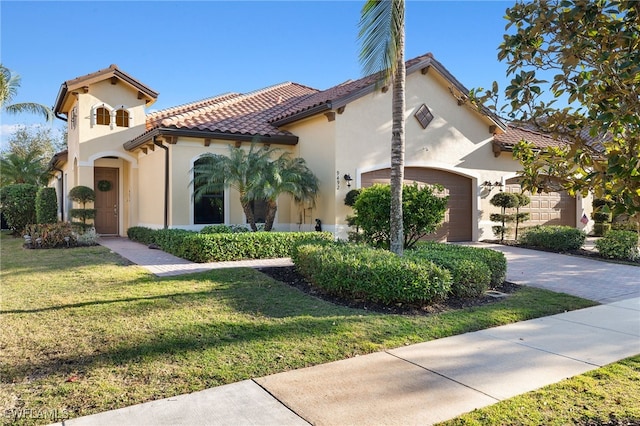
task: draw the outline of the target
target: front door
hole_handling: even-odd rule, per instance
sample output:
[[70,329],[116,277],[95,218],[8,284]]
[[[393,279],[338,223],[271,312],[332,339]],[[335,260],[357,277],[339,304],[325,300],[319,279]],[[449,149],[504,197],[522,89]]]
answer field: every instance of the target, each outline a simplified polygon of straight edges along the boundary
[[96,212],[95,223],[96,233],[103,235],[118,235],[119,200],[118,191],[118,168],[95,167],[94,171],[95,203]]

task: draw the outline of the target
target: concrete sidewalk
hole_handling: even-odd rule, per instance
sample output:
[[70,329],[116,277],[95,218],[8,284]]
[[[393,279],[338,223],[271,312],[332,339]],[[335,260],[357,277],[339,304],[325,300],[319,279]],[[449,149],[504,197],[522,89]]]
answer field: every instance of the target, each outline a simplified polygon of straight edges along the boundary
[[[588,260],[542,252],[505,247],[511,281],[540,280],[545,287],[571,287],[571,294],[588,292],[601,300],[619,300],[609,304],[460,335],[241,382],[80,418],[64,421],[64,425],[302,425],[307,424],[330,425],[392,425],[431,424],[452,418],[464,413],[640,353],[640,297],[634,296],[640,289],[640,269]],[[159,257],[147,260],[154,267],[162,266]],[[138,246],[140,260],[148,255]],[[113,251],[124,250],[110,242]],[[176,273],[181,268],[172,266],[170,273]],[[158,256],[161,252],[142,247]],[[242,266],[259,266],[252,262]]]

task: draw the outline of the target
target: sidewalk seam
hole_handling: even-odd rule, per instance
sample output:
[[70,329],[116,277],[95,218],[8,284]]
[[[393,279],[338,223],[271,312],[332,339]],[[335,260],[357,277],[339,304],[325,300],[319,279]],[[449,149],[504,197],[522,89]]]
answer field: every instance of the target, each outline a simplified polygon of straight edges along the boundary
[[438,372],[425,367],[421,365],[411,361],[389,352],[386,350],[383,352],[404,362],[411,364],[424,370],[430,372],[439,376],[447,380],[457,384],[486,396],[498,402],[502,400],[501,399],[468,385],[447,376]]
[[255,378],[253,378],[249,379],[269,395],[276,401],[296,416],[305,422],[310,425],[314,425],[312,423],[303,417],[282,401],[274,395],[267,389],[255,380]]

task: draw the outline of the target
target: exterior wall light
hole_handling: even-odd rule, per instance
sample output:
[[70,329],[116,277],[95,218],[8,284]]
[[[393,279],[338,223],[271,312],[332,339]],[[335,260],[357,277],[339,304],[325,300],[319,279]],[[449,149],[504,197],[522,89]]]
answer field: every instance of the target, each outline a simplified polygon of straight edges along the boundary
[[487,180],[482,183],[482,186],[490,189],[490,190],[494,187],[500,187],[501,185],[501,183],[497,181],[493,183]]
[[354,179],[349,175],[351,174],[345,174],[344,177],[344,179],[347,183],[347,187],[351,188],[351,181]]

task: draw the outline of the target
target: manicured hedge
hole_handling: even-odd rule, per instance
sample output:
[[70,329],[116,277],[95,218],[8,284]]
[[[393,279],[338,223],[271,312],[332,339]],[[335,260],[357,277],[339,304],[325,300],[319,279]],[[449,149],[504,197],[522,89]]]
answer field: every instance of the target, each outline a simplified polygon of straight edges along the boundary
[[38,188],[36,185],[26,184],[12,184],[0,188],[0,204],[3,214],[8,225],[15,235],[21,234],[27,225],[36,223],[36,199]]
[[490,287],[500,286],[506,278],[507,262],[503,253],[489,249],[431,242],[420,243],[418,250],[407,252],[408,256],[433,262],[451,272],[453,281],[451,294],[456,297],[471,298],[480,296]]
[[412,304],[426,304],[445,299],[451,287],[451,273],[429,261],[417,261],[408,257],[399,257],[388,251],[363,245],[351,244],[337,242],[320,244],[298,244],[292,252],[293,261],[300,272],[312,282],[332,294],[344,297],[362,299],[385,304],[407,303]]
[[640,250],[638,246],[638,234],[634,232],[621,230],[612,230],[604,237],[596,241],[595,246],[599,253],[603,256],[609,258],[625,260],[634,260],[640,258]]
[[582,247],[586,238],[586,233],[578,229],[568,226],[538,226],[527,228],[523,236],[520,241],[521,244],[548,249],[555,251],[561,251],[576,250]]
[[128,229],[128,236],[132,240],[147,244],[155,244],[165,251],[180,257],[199,263],[209,262],[286,257],[290,256],[292,246],[302,241],[333,241],[333,235],[329,233],[307,232],[245,232],[204,234],[197,232],[178,229],[170,229],[154,230],[142,227],[133,227]]
[[43,187],[38,190],[36,197],[36,220],[38,224],[49,224],[58,222],[57,213],[58,207],[57,200],[57,196],[55,188],[49,187]]

